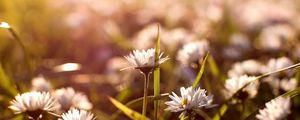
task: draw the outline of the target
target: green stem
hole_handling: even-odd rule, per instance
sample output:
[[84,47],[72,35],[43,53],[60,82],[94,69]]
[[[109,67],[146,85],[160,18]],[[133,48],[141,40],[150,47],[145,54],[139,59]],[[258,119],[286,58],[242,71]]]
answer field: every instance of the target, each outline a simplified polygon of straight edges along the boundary
[[30,77],[31,79],[33,72],[32,74],[32,69],[31,64],[29,59],[29,55],[27,50],[25,46],[18,35],[17,34],[14,30],[13,28],[10,28],[8,29],[10,33],[11,33],[13,37],[18,43],[22,49],[24,54],[26,64],[28,68]]
[[145,78],[144,83],[144,93],[143,104],[142,115],[145,116],[146,116],[147,106],[147,98],[148,94],[149,80],[149,74],[151,73],[146,73],[148,74],[144,74],[144,80]]

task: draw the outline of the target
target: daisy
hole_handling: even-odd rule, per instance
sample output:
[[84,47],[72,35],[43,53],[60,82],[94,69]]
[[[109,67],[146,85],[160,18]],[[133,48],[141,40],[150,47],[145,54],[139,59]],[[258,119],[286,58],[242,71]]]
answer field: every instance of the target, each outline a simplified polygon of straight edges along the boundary
[[60,120],[95,120],[95,116],[91,113],[87,111],[84,110],[73,109],[69,110],[67,113],[63,113],[61,117],[63,119],[57,119]]
[[43,76],[39,76],[34,78],[33,78],[31,82],[32,86],[32,90],[35,91],[46,91],[46,92],[51,90],[51,85]]
[[150,49],[146,50],[134,50],[129,56],[125,56],[126,60],[127,59],[131,65],[132,66],[129,68],[133,68],[140,69],[142,72],[147,73],[150,71],[159,64],[161,64],[170,58],[166,57],[162,57],[163,55],[163,53],[160,53],[159,57],[158,64],[155,64],[155,49],[153,48]]
[[198,88],[199,89],[194,89],[191,87],[186,88],[182,87],[180,88],[181,96],[182,97],[177,96],[173,91],[171,96],[170,94],[169,96],[172,100],[173,101],[168,101],[164,103],[169,106],[164,110],[174,112],[179,112],[183,111],[185,113],[186,111],[193,110],[197,109],[206,108],[212,107],[213,97],[212,95],[206,95],[206,90]]
[[[254,80],[257,78],[253,76],[250,76],[244,75],[239,77],[234,77],[230,78],[225,81],[225,88],[226,90],[224,92],[227,98],[229,98],[236,93],[240,89],[244,86],[250,82],[251,82],[249,85],[242,90],[245,95],[247,95],[242,98],[250,96],[252,99],[257,93],[258,88],[259,84],[258,81],[252,82]],[[241,95],[240,97],[242,97]]]
[[289,79],[282,79],[280,82],[280,88],[285,91],[290,91],[296,89],[298,85],[298,80],[296,78],[293,78]]
[[51,96],[49,92],[38,92],[34,91],[32,92],[27,92],[20,95],[20,94],[14,97],[16,98],[12,101],[11,100],[11,105],[8,107],[12,110],[13,110],[15,114],[25,113],[31,117],[31,118],[36,119],[43,116],[41,116],[43,112],[47,112],[51,113],[55,111],[59,108],[59,105],[55,99]]
[[205,53],[208,51],[209,47],[209,43],[205,40],[200,40],[202,41],[197,41],[188,43],[184,45],[182,49],[180,50],[179,51],[177,55],[177,60],[183,65],[191,65],[189,64],[194,63],[198,64],[200,59],[204,57]]
[[295,29],[293,29],[290,25],[284,24],[277,24],[279,25],[268,26],[270,27],[265,27],[260,34],[258,40],[258,46],[267,51],[276,51],[285,49],[286,48],[290,45],[287,45],[295,41],[296,36],[297,38],[297,33]]
[[[134,48],[139,49],[144,49],[151,48],[151,46],[154,46],[156,42],[155,42],[157,39],[157,33],[158,27],[157,29],[157,24],[151,24],[146,26],[136,34],[135,34],[132,43],[133,41]],[[165,35],[165,31],[163,27],[160,27],[160,33],[161,35]],[[163,40],[162,38],[161,40]]]
[[290,99],[288,98],[279,97],[279,98],[274,99],[269,102],[268,102],[264,105],[267,106],[263,109],[259,110],[259,114],[256,115],[256,118],[260,120],[280,120],[286,117],[290,112]]
[[[277,70],[293,65],[292,59],[291,61],[289,58],[285,57],[281,57],[279,58],[274,59],[276,58],[274,58],[269,60],[267,64],[264,69],[263,69],[265,73],[268,72],[276,71]],[[292,73],[294,73],[289,70],[288,72]]]
[[263,65],[259,62],[255,60],[249,59],[251,60],[247,60],[240,62],[235,63],[232,68],[227,72],[229,73],[227,73],[229,77],[236,77],[241,76],[245,74],[250,75],[257,75],[261,73],[262,73],[262,69],[261,71]]
[[0,27],[3,28],[8,28],[6,29],[11,28],[9,24],[5,22],[0,22]]
[[67,88],[63,88],[59,89],[54,92],[54,96],[57,100],[60,105],[62,110],[65,111],[69,110],[71,108],[77,108],[81,109],[90,110],[92,107],[93,106],[92,103],[89,102],[88,98],[85,94],[76,92],[75,91],[73,88],[69,87]]

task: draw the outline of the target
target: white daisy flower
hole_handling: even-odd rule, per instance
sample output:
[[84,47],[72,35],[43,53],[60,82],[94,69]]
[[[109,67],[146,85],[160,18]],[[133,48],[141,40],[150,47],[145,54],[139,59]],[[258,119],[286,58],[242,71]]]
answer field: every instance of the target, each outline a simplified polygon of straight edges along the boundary
[[95,120],[95,116],[91,113],[87,111],[84,110],[73,109],[69,110],[67,113],[63,113],[61,116],[62,119],[58,119],[61,120]]
[[279,97],[279,98],[274,99],[269,102],[266,103],[264,109],[259,110],[259,114],[256,115],[256,118],[260,120],[281,120],[285,118],[290,112],[290,108],[291,104],[290,103],[290,99],[288,98]]
[[38,92],[34,91],[32,92],[27,92],[20,95],[20,94],[14,97],[16,98],[12,101],[10,106],[9,107],[10,109],[14,111],[15,114],[24,113],[28,114],[30,117],[35,118],[39,118],[43,112],[53,112],[59,109],[59,105],[55,99],[51,96],[49,92]]
[[227,72],[229,73],[227,73],[229,77],[236,77],[241,76],[246,74],[249,75],[257,75],[261,73],[262,73],[262,69],[261,71],[263,65],[259,62],[255,60],[249,59],[251,60],[247,60],[240,62],[235,63],[232,68]]
[[297,31],[290,26],[285,24],[279,24],[273,26],[265,27],[260,34],[259,37],[258,45],[264,50],[271,51],[282,50],[286,48],[287,48],[291,42],[294,41],[297,35]]
[[204,57],[206,52],[207,52],[209,48],[209,44],[206,40],[202,40],[200,41],[196,41],[185,44],[181,50],[180,49],[177,55],[177,59],[181,64],[185,65],[189,65],[196,62],[198,64],[200,59]]
[[169,97],[173,100],[165,102],[166,106],[167,104],[168,106],[165,110],[173,112],[178,112],[190,110],[203,108],[207,108],[212,107],[213,97],[212,95],[206,95],[206,90],[198,88],[199,89],[194,89],[191,87],[186,88],[182,87],[180,88],[181,96],[182,97],[177,96],[173,91],[171,96],[170,94]]
[[[226,90],[224,92],[227,98],[233,97],[231,96],[233,95],[240,89],[245,85],[250,82],[254,80],[255,80],[255,78],[257,77],[244,75],[239,77],[234,77],[230,78],[225,81],[225,88]],[[255,81],[251,83],[241,91],[246,92],[248,95],[246,96],[244,97],[249,97],[247,96],[249,95],[251,98],[256,97],[254,96],[258,93],[257,92],[259,85],[258,81]]]
[[[142,72],[144,68],[149,69],[151,69],[158,65],[155,64],[155,49],[153,48],[150,49],[146,50],[134,50],[129,56],[125,56],[125,57],[129,62],[130,63],[132,68],[140,69]],[[162,64],[164,62],[169,59],[167,55],[167,57],[162,57],[163,55],[163,53],[160,53],[159,57],[158,64]]]
[[0,22],[0,27],[3,28],[7,28],[5,29],[11,28],[9,24],[6,22]]
[[42,76],[38,76],[38,77],[33,78],[31,82],[32,86],[32,90],[35,91],[44,91],[46,92],[51,90],[51,88],[52,88],[50,83]]
[[296,89],[298,85],[298,83],[297,79],[293,78],[289,79],[282,79],[280,82],[280,88],[285,91],[290,91]]
[[263,72],[270,72],[278,70],[289,66],[293,65],[293,63],[289,58],[285,57],[279,57],[281,58],[274,59],[274,58],[269,60],[267,64],[263,70],[265,71]]
[[[139,49],[144,49],[151,48],[151,46],[154,46],[156,42],[155,42],[157,39],[157,33],[158,27],[157,29],[157,24],[151,24],[149,25],[148,25],[138,32],[135,35],[132,42],[133,42],[134,48]],[[160,27],[160,34],[163,35],[165,34],[165,31],[163,27]],[[162,38],[161,40],[163,40]]]
[[54,92],[54,96],[57,100],[60,105],[62,110],[65,111],[69,110],[71,108],[77,108],[81,109],[88,110],[92,109],[93,104],[89,102],[88,98],[85,94],[76,92],[75,91],[73,88],[69,87],[67,88],[63,88],[59,89]]

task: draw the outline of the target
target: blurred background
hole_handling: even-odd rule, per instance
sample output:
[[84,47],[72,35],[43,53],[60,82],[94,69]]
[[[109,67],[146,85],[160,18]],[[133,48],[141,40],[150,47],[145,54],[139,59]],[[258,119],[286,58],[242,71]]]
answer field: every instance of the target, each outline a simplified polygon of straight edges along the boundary
[[[191,64],[187,66],[182,65],[182,59],[179,54],[184,45],[198,41],[205,42],[203,52],[209,51],[212,57],[211,61],[204,73],[200,86],[206,89],[215,96],[215,104],[222,103],[225,99],[222,92],[224,88],[224,80],[233,75],[227,72],[234,69],[234,64],[248,60],[253,60],[267,67],[270,60],[285,57],[291,63],[299,63],[300,53],[299,33],[300,29],[300,0],[294,0],[162,0],[38,0],[0,0],[0,21],[8,22],[18,35],[24,47],[15,39],[7,29],[0,29],[0,62],[9,79],[16,81],[21,91],[29,91],[31,87],[31,80],[36,77],[42,76],[49,81],[54,89],[65,87],[72,87],[77,91],[85,93],[93,105],[92,111],[98,114],[109,116],[113,114],[117,109],[108,101],[107,96],[112,96],[124,103],[142,96],[143,87],[135,87],[143,85],[143,76],[136,70],[130,70],[120,71],[120,69],[127,67],[128,63],[123,56],[128,55],[133,49],[141,49],[154,48],[157,34],[157,23],[161,27],[160,31],[161,37],[162,51],[171,58],[161,68],[161,93],[177,92],[181,86],[190,86],[199,69],[199,65]],[[245,117],[268,101],[283,92],[274,92],[272,87],[259,88],[259,94],[249,103],[248,112],[244,113]],[[0,114],[7,115],[13,114],[7,107],[12,97],[0,87]],[[163,110],[166,106],[161,102],[160,115],[162,119],[175,119],[179,114],[170,113]],[[241,115],[234,115],[239,110],[239,106],[230,106],[233,108],[224,115],[224,119],[239,119]],[[292,111],[299,111],[300,107],[299,97],[295,97]],[[288,119],[299,119],[299,115],[293,112]],[[218,108],[205,111],[212,117]],[[153,95],[153,82],[150,82],[150,95]],[[133,107],[137,111],[141,111],[141,105]],[[129,119],[122,114],[119,119]],[[201,60],[204,54],[196,58]],[[149,110],[149,116],[153,115]],[[256,75],[261,73],[252,73]]]

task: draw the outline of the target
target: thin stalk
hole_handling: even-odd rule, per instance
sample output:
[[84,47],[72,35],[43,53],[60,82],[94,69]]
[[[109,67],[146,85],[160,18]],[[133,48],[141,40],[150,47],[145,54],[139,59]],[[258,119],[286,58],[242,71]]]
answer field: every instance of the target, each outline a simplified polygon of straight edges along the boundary
[[240,104],[242,104],[242,112],[240,117],[242,117],[240,119],[242,120],[246,110],[246,101],[244,101]]
[[32,70],[31,65],[29,59],[29,55],[27,50],[25,46],[18,35],[17,34],[14,30],[14,29],[10,27],[11,28],[8,28],[9,31],[12,35],[14,39],[15,39],[22,49],[24,54],[24,58],[29,71],[30,79],[32,76]]
[[147,98],[148,94],[149,81],[149,77],[150,73],[145,74],[144,72],[144,93],[143,104],[142,115],[145,116],[146,116],[147,106],[147,102],[148,102]]

